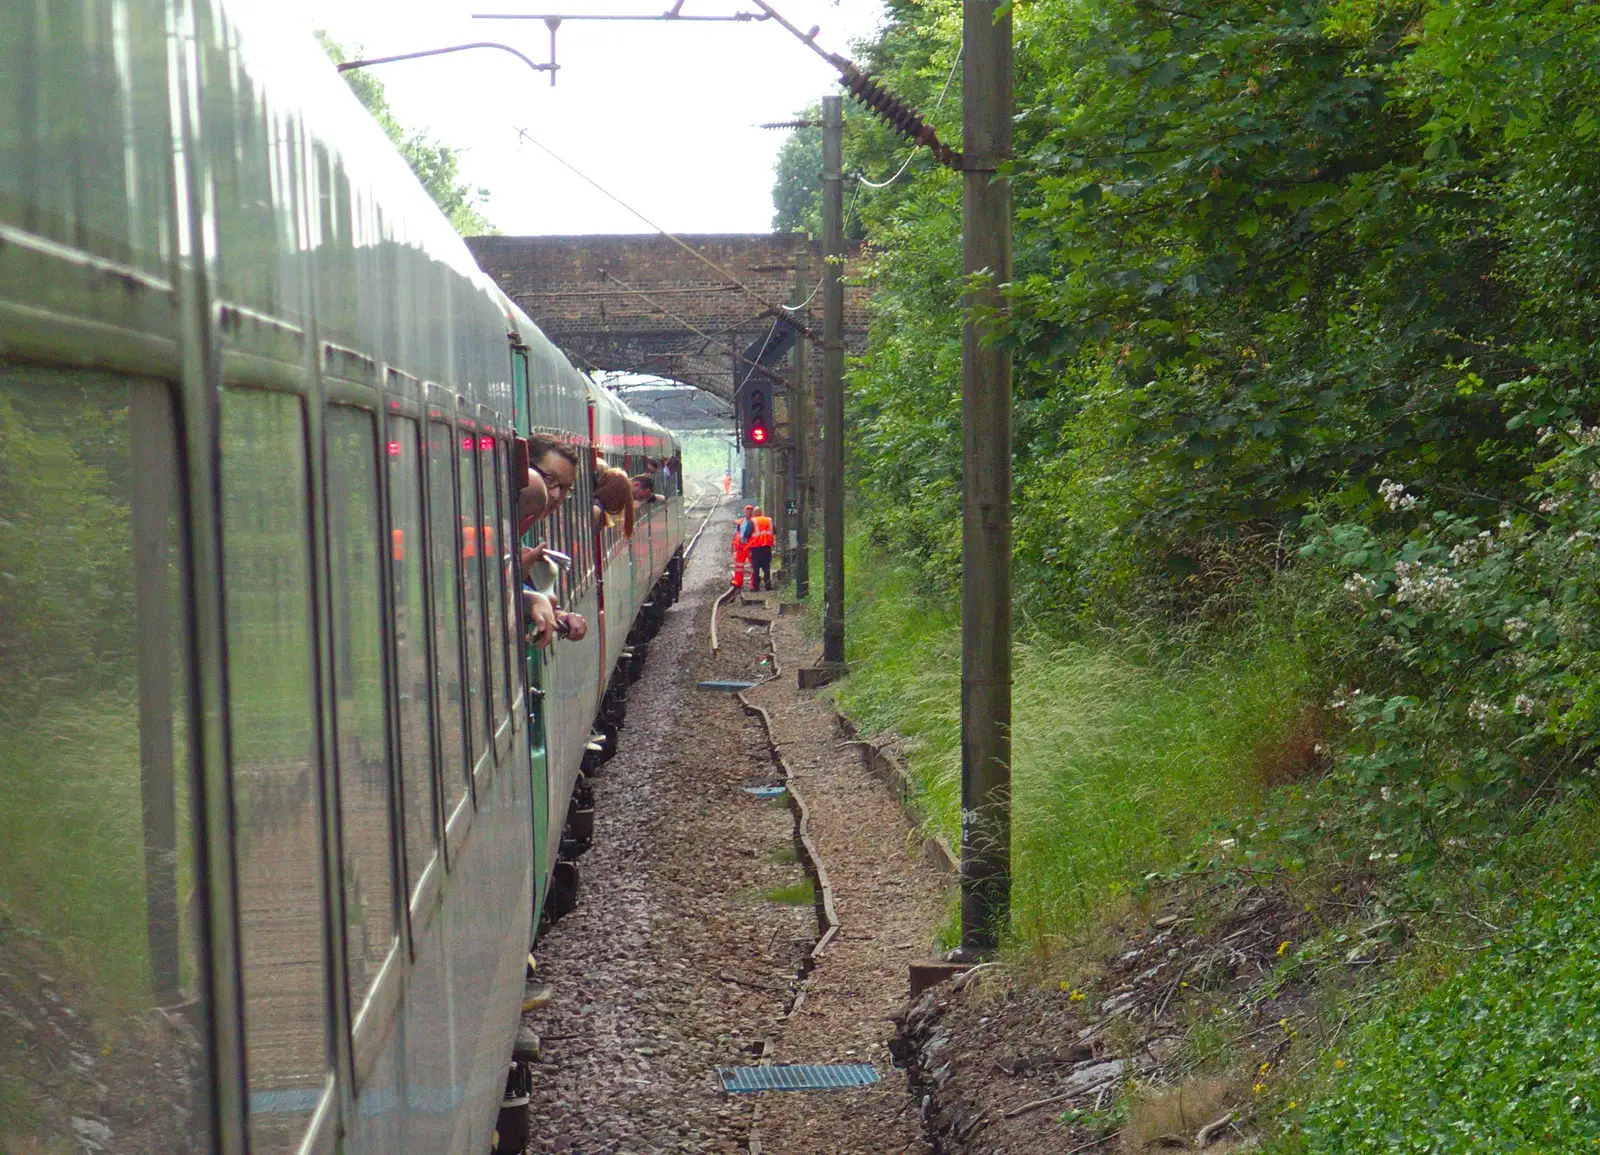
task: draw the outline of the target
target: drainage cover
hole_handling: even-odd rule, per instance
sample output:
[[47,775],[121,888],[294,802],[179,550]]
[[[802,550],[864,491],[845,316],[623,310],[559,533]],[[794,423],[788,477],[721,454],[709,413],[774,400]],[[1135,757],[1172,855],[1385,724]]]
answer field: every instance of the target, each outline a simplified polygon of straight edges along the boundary
[[872,1063],[860,1064],[796,1065],[719,1068],[718,1073],[725,1090],[734,1093],[836,1089],[871,1085],[879,1081],[879,1076]]
[[697,683],[697,689],[732,692],[747,690],[755,687],[758,683],[745,681],[730,681],[710,680]]
[[761,785],[759,786],[748,786],[741,788],[745,792],[764,799],[780,797],[787,793],[787,787],[782,785]]

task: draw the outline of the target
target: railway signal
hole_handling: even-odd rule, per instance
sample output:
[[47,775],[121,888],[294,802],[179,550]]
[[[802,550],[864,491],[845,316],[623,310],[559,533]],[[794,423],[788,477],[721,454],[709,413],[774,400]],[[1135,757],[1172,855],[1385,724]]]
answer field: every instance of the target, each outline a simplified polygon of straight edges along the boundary
[[747,379],[739,394],[739,419],[742,446],[746,448],[765,448],[773,442],[771,386],[766,383]]

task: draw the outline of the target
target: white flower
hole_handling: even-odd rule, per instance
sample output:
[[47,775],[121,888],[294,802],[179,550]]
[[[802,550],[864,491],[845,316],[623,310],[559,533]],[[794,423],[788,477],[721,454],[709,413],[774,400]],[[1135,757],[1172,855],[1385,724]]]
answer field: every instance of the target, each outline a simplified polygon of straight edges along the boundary
[[1489,720],[1494,712],[1494,707],[1488,702],[1480,699],[1472,702],[1467,708],[1468,717],[1477,724],[1480,729],[1487,729]]
[[1378,488],[1380,496],[1391,510],[1408,510],[1414,508],[1417,504],[1417,497],[1406,494],[1405,485],[1387,478],[1380,480]]
[[1520,617],[1512,617],[1505,620],[1502,627],[1509,641],[1516,642],[1529,630],[1529,623]]
[[1376,584],[1372,579],[1361,573],[1354,573],[1344,581],[1343,588],[1347,594],[1356,599],[1366,599],[1372,597],[1376,590]]
[[1514,701],[1514,709],[1516,713],[1526,716],[1532,716],[1537,708],[1536,700],[1525,694],[1518,694]]
[[1394,570],[1399,580],[1395,589],[1394,598],[1397,603],[1413,602],[1425,608],[1441,608],[1448,600],[1450,594],[1461,587],[1460,581],[1449,575],[1448,569],[1442,566],[1429,567],[1420,562],[1408,563],[1402,560],[1395,563]]

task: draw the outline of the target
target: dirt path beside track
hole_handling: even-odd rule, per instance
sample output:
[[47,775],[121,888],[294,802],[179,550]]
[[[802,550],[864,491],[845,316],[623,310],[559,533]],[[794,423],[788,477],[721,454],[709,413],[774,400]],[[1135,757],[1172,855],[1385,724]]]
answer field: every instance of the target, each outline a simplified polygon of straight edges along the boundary
[[926,1151],[915,1102],[907,1095],[904,1073],[893,1069],[887,1045],[895,1030],[888,1018],[906,1002],[909,963],[931,957],[932,935],[944,915],[947,881],[922,861],[909,824],[886,787],[865,769],[855,748],[842,740],[827,700],[796,688],[795,668],[816,662],[821,650],[804,636],[798,617],[780,617],[774,625],[774,642],[783,674],[745,696],[766,712],[778,751],[788,765],[807,807],[809,832],[829,879],[839,928],[807,981],[805,998],[777,1036],[775,1062],[873,1062],[884,1080],[872,1088],[816,1094],[769,1095],[762,1099],[757,1127],[760,1149],[772,1155],[854,1155]]
[[[768,624],[775,602],[728,606],[719,631],[721,651],[711,658],[707,643],[711,603],[727,586],[721,526],[714,521],[688,566],[683,597],[652,644],[645,677],[632,688],[619,753],[596,777],[596,845],[581,860],[580,906],[538,943],[539,978],[556,988],[553,1004],[527,1017],[544,1041],[536,1070],[530,1147],[532,1155],[649,1155],[670,1152],[850,1153],[921,1151],[917,1113],[888,1057],[889,1015],[905,999],[906,963],[925,954],[943,907],[941,885],[905,848],[907,827],[886,791],[863,770],[853,749],[839,745],[827,707],[793,690],[795,658],[805,643],[790,617],[781,619],[776,637],[783,676],[751,693],[770,715],[777,743],[812,811],[811,833],[825,860],[843,927],[802,987],[797,976],[819,933],[803,867],[795,860],[791,812],[781,803],[748,794],[746,787],[781,780],[762,721],[730,694],[696,689],[703,679],[757,680],[771,671]],[[761,1062],[874,1062],[884,1081],[862,1091],[730,1095],[721,1090],[716,1068]]]

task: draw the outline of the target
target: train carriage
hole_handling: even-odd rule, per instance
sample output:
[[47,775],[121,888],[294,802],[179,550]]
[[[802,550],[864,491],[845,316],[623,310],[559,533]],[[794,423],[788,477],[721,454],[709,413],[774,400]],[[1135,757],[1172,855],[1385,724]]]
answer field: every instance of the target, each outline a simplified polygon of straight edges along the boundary
[[[515,549],[515,439],[542,430],[591,453],[592,387],[484,274],[314,45],[212,0],[71,0],[45,5],[6,3],[0,28],[0,338],[0,994],[0,1135],[29,1149],[88,1143],[110,1150],[481,1152],[488,1149],[508,1070],[533,922],[561,863],[561,830],[616,658],[651,592],[670,590],[682,529],[677,497],[665,503],[616,586],[589,526],[589,477],[537,534],[574,557],[558,597],[598,626],[588,639],[532,655],[524,644]],[[668,433],[639,423],[640,446],[660,459],[676,455]]]

